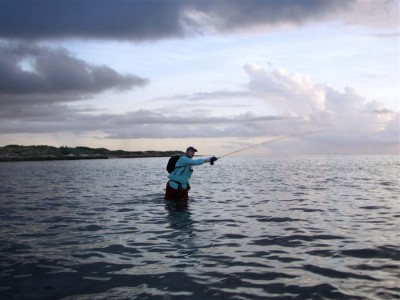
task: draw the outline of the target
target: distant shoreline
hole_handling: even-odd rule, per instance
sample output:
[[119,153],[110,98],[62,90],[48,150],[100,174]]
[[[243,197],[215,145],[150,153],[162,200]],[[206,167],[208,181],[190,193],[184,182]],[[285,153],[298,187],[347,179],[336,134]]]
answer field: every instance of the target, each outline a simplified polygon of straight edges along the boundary
[[86,160],[107,159],[116,159],[137,158],[142,158],[163,157],[170,157],[168,156],[72,156],[70,157],[24,157],[4,158],[0,157],[0,162],[8,162],[29,161],[48,161],[67,160]]
[[80,160],[89,159],[87,160],[96,159],[108,159],[108,157],[106,156],[92,156],[82,157],[76,156],[73,156],[69,157],[5,157],[0,157],[0,162],[7,162],[26,161],[44,161],[63,160]]
[[9,145],[4,147],[0,147],[0,162],[36,161],[72,160],[82,160],[105,159],[136,158],[163,157],[169,157],[178,154],[183,154],[183,151],[134,151],[114,150],[110,150],[103,148],[92,148],[80,146],[81,147],[55,147],[42,145],[38,146],[29,146]]

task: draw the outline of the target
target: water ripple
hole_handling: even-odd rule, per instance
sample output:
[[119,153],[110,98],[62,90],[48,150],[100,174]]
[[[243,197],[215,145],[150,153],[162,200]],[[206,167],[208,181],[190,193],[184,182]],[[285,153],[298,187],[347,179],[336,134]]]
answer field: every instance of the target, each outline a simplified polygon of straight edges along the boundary
[[0,299],[7,299],[299,299],[400,299],[400,239],[399,208],[400,184],[397,178],[400,165],[396,156],[311,156],[313,157],[229,158],[219,161],[215,167],[203,166],[196,168],[192,181],[191,199],[189,203],[163,202],[165,159],[133,159],[106,161],[37,162],[5,163],[0,170],[0,176],[4,179],[0,185]]

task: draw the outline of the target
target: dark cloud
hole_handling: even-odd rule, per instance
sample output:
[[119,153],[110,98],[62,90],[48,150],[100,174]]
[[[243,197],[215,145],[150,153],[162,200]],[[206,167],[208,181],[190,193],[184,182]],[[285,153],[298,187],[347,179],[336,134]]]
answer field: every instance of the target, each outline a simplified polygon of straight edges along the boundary
[[66,49],[60,48],[52,48],[22,43],[0,43],[0,102],[5,101],[4,95],[21,94],[57,94],[58,97],[64,94],[79,94],[81,95],[95,93],[99,93],[109,89],[125,90],[130,89],[136,86],[142,86],[146,84],[148,80],[132,75],[123,75],[109,67],[103,66],[93,65],[72,56]]
[[166,117],[164,113],[145,110],[138,110],[140,111],[131,112],[124,115],[121,115],[118,117],[114,115],[102,115],[102,118],[109,119],[113,119],[116,124],[120,125],[151,124],[163,124],[161,125],[170,124],[185,125],[208,124],[213,124],[213,125],[226,123],[245,122],[272,121],[277,120],[288,119],[283,117],[271,116],[264,116],[260,117],[252,114],[244,114],[236,116],[230,117],[209,117],[199,116],[199,117],[175,115],[170,116]]
[[40,96],[39,98],[21,97],[13,97],[9,99],[7,97],[7,102],[0,101],[1,106],[0,115],[0,120],[4,119],[7,122],[13,119],[19,122],[34,122],[42,120],[46,122],[51,121],[63,123],[64,122],[69,122],[75,115],[79,116],[90,113],[99,113],[99,110],[90,106],[77,106],[71,107],[62,103],[70,101],[70,98],[57,98],[58,101],[46,96]]
[[81,133],[96,129],[88,124],[91,122],[84,122],[85,117],[89,121],[90,117],[88,119],[86,114],[92,110],[86,109],[73,108],[60,104],[50,104],[48,105],[23,105],[5,106],[5,109],[0,111],[0,133],[5,134],[25,133],[32,134],[43,133],[70,132],[74,132],[75,134],[79,134],[79,127],[81,127]]
[[117,39],[122,38],[128,39],[132,38],[139,39],[155,39],[163,37],[182,35],[179,23],[179,14],[182,1],[157,1],[149,0],[143,1],[115,0],[111,1],[105,0],[76,0],[60,1],[38,0],[34,1],[28,0],[0,1],[0,36],[7,38],[36,39],[47,38],[90,37]]
[[244,1],[228,0],[134,0],[84,0],[53,1],[47,0],[1,0],[0,5],[0,37],[12,39],[53,39],[77,37],[86,38],[139,40],[151,40],[164,38],[179,37],[195,32],[203,32],[208,28],[222,32],[256,26],[283,24],[300,24],[327,16],[338,11],[346,11],[354,1],[342,1],[298,0],[294,1],[282,0],[248,0]]
[[[227,133],[231,136],[237,136],[241,126],[250,128],[246,131],[249,135],[259,134],[254,128],[255,124],[262,124],[266,122],[291,120],[285,117],[275,116],[257,116],[250,113],[227,117],[200,117],[182,116],[178,114],[167,116],[160,112],[145,110],[140,110],[123,114],[101,114],[90,108],[74,108],[60,104],[51,105],[11,106],[7,109],[0,112],[0,133],[32,133],[48,133],[67,132],[77,134],[84,132],[103,132],[111,138],[129,138],[154,137],[158,138],[190,136],[223,136]],[[184,125],[186,130],[180,130]],[[203,129],[198,131],[198,127]]]
[[[222,1],[196,1],[195,8],[197,9],[193,13],[193,22],[199,26],[202,25],[201,19],[212,24],[214,28],[220,31],[227,31],[251,27],[267,25],[294,24],[303,24],[309,21],[317,20],[340,11],[343,11],[351,7],[354,1],[342,1],[298,0],[294,1],[286,0],[256,0],[246,1],[224,0]],[[202,13],[205,15],[202,19],[195,16]]]

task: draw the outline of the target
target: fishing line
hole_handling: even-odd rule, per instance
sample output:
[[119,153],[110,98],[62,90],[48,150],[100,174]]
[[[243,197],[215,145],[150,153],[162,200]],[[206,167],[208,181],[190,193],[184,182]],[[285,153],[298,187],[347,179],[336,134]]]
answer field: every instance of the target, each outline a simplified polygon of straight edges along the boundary
[[319,133],[324,132],[322,131],[313,131],[311,132],[301,133],[289,135],[282,137],[277,138],[260,143],[248,146],[244,148],[239,149],[232,152],[230,152],[219,157],[218,158],[218,159],[247,150],[253,148],[263,145],[276,142],[279,141],[302,136]]

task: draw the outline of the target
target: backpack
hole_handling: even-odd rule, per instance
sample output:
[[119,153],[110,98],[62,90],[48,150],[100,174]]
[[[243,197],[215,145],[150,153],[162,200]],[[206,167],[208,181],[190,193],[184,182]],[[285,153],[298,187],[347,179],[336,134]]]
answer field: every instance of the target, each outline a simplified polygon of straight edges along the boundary
[[168,161],[166,169],[169,172],[167,173],[172,173],[175,169],[176,161],[177,163],[178,159],[183,155],[175,155],[171,157],[170,157]]

